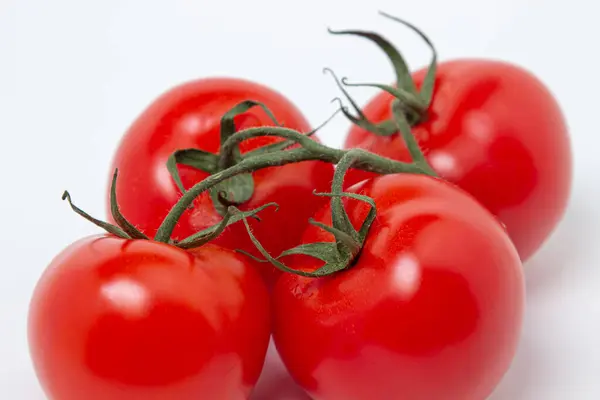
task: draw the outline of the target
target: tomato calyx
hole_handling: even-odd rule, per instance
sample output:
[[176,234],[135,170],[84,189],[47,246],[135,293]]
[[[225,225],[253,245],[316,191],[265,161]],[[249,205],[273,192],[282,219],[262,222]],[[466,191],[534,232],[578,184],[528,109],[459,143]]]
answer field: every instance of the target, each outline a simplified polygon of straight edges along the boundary
[[[187,165],[210,174],[214,174],[233,165],[241,159],[239,147],[226,154],[221,151],[219,155],[194,148],[178,150],[170,156],[167,162],[167,168],[179,189],[185,194],[185,190],[176,165],[180,164]],[[210,195],[216,210],[223,217],[227,214],[229,206],[242,204],[251,198],[254,190],[254,182],[251,173],[244,173],[231,178],[216,185],[210,189]],[[255,106],[260,106],[276,126],[280,125],[270,110],[263,105],[251,100],[247,100],[238,104],[222,116],[220,123],[220,135],[221,143],[225,142],[230,136],[236,132],[235,117],[248,111]]]
[[[320,193],[314,192],[315,195],[331,197],[332,227],[309,219],[310,224],[320,228],[333,235],[335,242],[320,242],[303,244],[282,252],[278,257],[271,256],[258,239],[254,236],[246,218],[242,218],[251,240],[265,259],[258,258],[244,251],[237,250],[258,262],[268,262],[285,272],[292,273],[307,277],[321,277],[330,275],[346,269],[353,265],[354,261],[359,255],[371,226],[376,217],[376,205],[372,198],[358,194],[342,192],[344,178],[347,172],[353,165],[358,163],[365,152],[354,148],[344,155],[338,164],[334,176],[331,193]],[[352,198],[367,203],[370,207],[369,211],[359,230],[355,229],[342,203],[342,197]],[[290,255],[306,255],[324,261],[324,265],[314,271],[307,271],[292,269],[279,260]]]
[[[273,113],[262,103],[252,100],[246,100],[239,103],[222,116],[220,124],[220,140],[221,144],[219,154],[215,154],[198,149],[192,148],[178,150],[171,155],[167,162],[167,168],[182,194],[186,192],[177,168],[178,164],[186,165],[200,170],[212,175],[232,167],[241,162],[244,158],[284,150],[294,145],[295,141],[285,141],[262,147],[242,155],[238,146],[225,146],[229,138],[236,133],[234,118],[259,106],[273,122],[274,127],[281,127]],[[217,183],[209,191],[213,204],[217,212],[223,217],[227,214],[229,206],[233,205],[238,206],[249,200],[254,192],[254,180],[251,172],[244,172]],[[304,135],[308,138],[314,134],[341,110],[337,110],[325,123]]]
[[118,168],[113,175],[110,193],[111,213],[116,225],[111,224],[93,217],[74,204],[69,191],[63,191],[62,200],[67,200],[72,210],[82,217],[111,234],[124,239],[152,240],[167,243],[180,248],[185,249],[197,248],[211,241],[221,234],[229,225],[236,223],[246,218],[252,218],[260,220],[257,214],[269,207],[278,207],[277,203],[268,203],[262,206],[249,211],[242,212],[233,206],[229,206],[222,220],[218,223],[194,234],[180,241],[167,238],[152,239],[139,230],[123,216],[119,208],[116,195],[116,188],[118,173]]
[[378,12],[383,16],[407,27],[417,34],[428,46],[432,52],[432,59],[420,89],[418,91],[407,64],[399,50],[386,39],[377,33],[357,30],[343,30],[339,31],[328,29],[329,33],[336,35],[349,35],[361,37],[373,42],[385,53],[392,64],[396,77],[395,86],[375,83],[349,83],[346,77],[340,79],[329,69],[324,70],[331,74],[336,84],[351,105],[357,116],[351,114],[347,109],[343,109],[344,115],[354,124],[378,136],[389,136],[399,133],[396,123],[391,120],[374,123],[368,120],[358,105],[353,99],[345,87],[368,87],[380,89],[390,94],[395,98],[391,105],[402,111],[409,126],[415,126],[427,120],[428,116],[428,110],[432,102],[433,98],[438,56],[436,49],[431,40],[419,29],[409,22],[384,12]]

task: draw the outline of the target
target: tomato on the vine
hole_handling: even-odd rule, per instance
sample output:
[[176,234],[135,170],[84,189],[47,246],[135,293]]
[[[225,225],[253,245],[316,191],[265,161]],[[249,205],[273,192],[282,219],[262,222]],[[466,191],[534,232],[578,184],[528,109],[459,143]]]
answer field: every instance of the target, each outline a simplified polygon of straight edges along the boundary
[[31,354],[38,377],[49,398],[64,400],[149,400],[242,399],[248,397],[261,372],[270,336],[270,321],[268,292],[259,274],[240,256],[229,250],[210,244],[189,252],[161,243],[144,240],[128,240],[106,235],[85,238],[71,245],[55,258],[40,280],[34,292],[30,310],[28,331]]
[[[520,336],[524,307],[524,280],[522,268],[516,249],[495,217],[468,194],[443,180],[422,175],[394,174],[363,181],[346,191],[370,196],[376,204],[377,215],[366,237],[364,246],[352,265],[344,270],[319,278],[285,274],[279,279],[273,293],[274,341],[285,365],[296,381],[314,398],[325,400],[351,399],[356,400],[396,399],[417,400],[482,400],[489,396],[511,364]],[[343,200],[351,222],[358,230],[370,206],[350,198]],[[302,244],[333,242],[333,235],[311,225],[303,237]],[[294,268],[314,272],[322,263],[306,256],[295,255]],[[327,206],[316,214],[315,220],[331,225],[331,208]]]
[[[438,63],[433,96],[424,121],[413,126],[413,133],[431,165],[440,176],[452,182],[473,195],[503,222],[523,261],[531,257],[545,241],[563,217],[570,195],[572,164],[570,142],[566,125],[561,109],[549,90],[530,72],[506,62],[477,59],[462,59]],[[400,135],[378,136],[358,126],[350,129],[344,148],[362,148],[396,160],[406,161],[410,158]],[[363,110],[364,116],[374,123],[389,120],[391,116],[390,105],[394,99],[390,93],[382,92],[370,101]],[[421,88],[427,71],[423,68],[412,75],[417,88]],[[348,182],[355,183],[373,174],[355,171],[348,176]]]
[[[297,108],[282,95],[264,86],[240,79],[223,78],[219,79],[204,79],[188,82],[169,90],[150,105],[133,124],[123,138],[115,154],[111,170],[119,169],[117,196],[122,212],[136,227],[149,236],[153,236],[167,213],[180,197],[181,193],[166,168],[167,159],[177,150],[195,148],[218,154],[220,146],[220,122],[223,115],[240,102],[250,99],[262,103],[268,107],[281,125],[305,133],[311,130],[310,125]],[[326,200],[313,195],[313,190],[324,191],[329,187],[333,172],[333,165],[320,161],[309,161],[281,167],[262,169],[253,173],[254,189],[252,197],[238,208],[245,210],[253,209],[271,202],[279,204],[279,210],[269,209],[261,213],[261,222],[252,225],[256,234],[271,250],[281,251],[297,244],[309,218]],[[173,239],[181,239],[218,222],[222,217],[217,212],[207,192],[196,199],[192,208],[186,211],[176,226]],[[242,225],[238,224],[228,228],[214,243],[232,249],[240,249],[257,254]],[[262,126],[273,126],[273,122],[262,109],[256,108],[234,118],[237,130]],[[208,176],[205,172],[180,164],[179,169],[184,188],[188,189]],[[282,140],[274,137],[257,137],[241,143],[240,148],[242,154]],[[255,264],[270,286],[281,273],[271,266]],[[285,229],[280,229],[283,221]]]

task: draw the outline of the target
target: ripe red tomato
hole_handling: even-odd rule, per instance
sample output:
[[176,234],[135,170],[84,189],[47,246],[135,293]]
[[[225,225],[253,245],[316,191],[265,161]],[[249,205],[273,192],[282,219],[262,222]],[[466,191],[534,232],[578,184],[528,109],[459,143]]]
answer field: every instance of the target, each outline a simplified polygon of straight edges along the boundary
[[94,236],[77,241],[56,257],[44,274],[35,289],[30,310],[28,327],[30,350],[38,377],[49,398],[64,400],[134,400],[237,399],[247,398],[261,372],[270,336],[269,296],[265,286],[257,272],[234,252],[210,244],[196,250],[196,257],[187,252],[165,244],[142,240],[132,241],[109,236]]
[[[249,99],[264,103],[270,109],[281,124],[304,133],[311,130],[309,123],[292,103],[280,94],[259,84],[237,79],[203,79],[182,84],[165,93],[146,109],[130,128],[122,140],[114,158],[111,172],[119,168],[117,196],[122,213],[145,234],[152,237],[165,216],[182,194],[165,168],[168,157],[177,149],[196,148],[218,154],[220,143],[219,125],[221,117],[238,103]],[[261,213],[261,223],[251,223],[255,233],[271,251],[279,252],[297,245],[308,219],[326,200],[313,195],[313,190],[325,191],[329,188],[334,168],[329,163],[309,161],[281,167],[264,169],[253,174],[255,186],[253,197],[239,208],[243,210],[253,209],[270,202],[279,203],[279,212],[272,207]],[[196,199],[193,209],[186,211],[175,230],[173,238],[181,239],[219,222],[222,218],[215,209],[208,194]],[[260,255],[250,241],[242,223],[231,226],[213,243],[232,249],[242,249],[256,255]],[[274,126],[264,111],[258,107],[236,118],[237,129],[261,126]],[[186,189],[207,177],[206,173],[180,165],[181,178]],[[282,139],[271,137],[261,137],[248,140],[241,145],[242,154]],[[269,265],[256,264],[269,285],[273,283],[280,272]],[[110,202],[106,202],[110,221]],[[285,230],[280,228],[285,220]]]
[[[516,249],[497,220],[468,194],[439,179],[419,175],[404,174],[383,176],[354,185],[349,191],[373,197],[377,206],[378,215],[368,234],[361,254],[350,269],[322,278],[307,278],[292,274],[283,274],[273,291],[274,340],[284,363],[295,380],[314,398],[325,400],[349,399],[358,400],[396,399],[417,400],[483,400],[490,394],[508,369],[514,356],[521,332],[524,303],[524,276]],[[367,214],[368,206],[355,200],[345,202],[352,223],[358,229]],[[311,226],[304,235],[303,243],[333,241],[330,234]],[[326,207],[316,215],[315,220],[331,224],[330,209]],[[305,270],[313,270],[319,265],[302,255]]]
[[[456,184],[473,195],[504,223],[524,262],[540,247],[562,218],[570,195],[572,166],[571,150],[566,124],[558,104],[544,85],[534,76],[521,68],[504,62],[468,59],[439,63],[433,100],[427,121],[414,127],[413,132],[432,167],[442,177]],[[345,144],[346,148],[359,147],[394,159],[406,161],[410,159],[402,138],[397,134],[390,137],[377,136],[356,126],[350,130]],[[389,119],[392,96],[383,92],[370,101],[363,111],[370,120],[376,122]],[[355,183],[371,175],[354,170],[347,182]],[[426,71],[421,69],[413,75],[417,87],[421,87]]]

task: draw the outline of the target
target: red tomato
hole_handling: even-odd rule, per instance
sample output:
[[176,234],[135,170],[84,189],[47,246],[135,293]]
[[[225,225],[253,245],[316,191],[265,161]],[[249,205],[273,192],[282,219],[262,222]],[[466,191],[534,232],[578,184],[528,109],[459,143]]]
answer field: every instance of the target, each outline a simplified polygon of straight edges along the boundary
[[[250,99],[266,104],[281,124],[304,133],[311,130],[309,123],[291,102],[278,93],[258,84],[236,79],[204,79],[186,83],[174,88],[161,96],[135,121],[122,140],[114,158],[111,172],[119,168],[117,196],[122,212],[134,225],[149,236],[153,236],[165,216],[182,194],[165,168],[168,157],[177,149],[196,148],[217,154],[220,144],[219,126],[221,117],[238,103]],[[255,186],[253,197],[239,208],[246,211],[274,201],[280,205],[278,213],[273,207],[260,213],[262,223],[252,223],[255,233],[271,251],[278,252],[297,245],[309,217],[328,200],[312,195],[313,190],[325,191],[329,189],[334,168],[328,163],[309,161],[281,167],[264,169],[253,174]],[[182,239],[222,220],[207,193],[197,199],[192,210],[185,211],[172,237]],[[242,249],[259,256],[249,239],[243,224],[235,224],[213,242],[227,248]],[[258,107],[236,118],[237,130],[259,126],[274,126],[265,112]],[[206,173],[181,165],[179,169],[186,189],[207,177]],[[243,142],[241,147],[242,153],[282,140],[274,137],[262,137]],[[255,263],[270,285],[281,272],[269,265]],[[281,229],[284,220],[286,229]]]
[[168,245],[144,240],[132,241],[109,236],[87,237],[75,243],[54,259],[35,289],[29,315],[29,344],[36,371],[48,398],[63,400],[127,400],[246,399],[261,373],[270,335],[269,297],[265,286],[257,272],[234,252],[209,244],[196,251],[196,256]]
[[[410,400],[483,400],[492,392],[511,364],[520,337],[524,304],[524,277],[516,249],[497,220],[466,193],[441,180],[419,175],[404,174],[385,176],[362,182],[348,190],[372,197],[377,205],[378,215],[368,234],[362,252],[353,266],[346,270],[324,278],[307,278],[287,273],[278,280],[273,293],[274,321],[274,340],[284,363],[295,380],[314,398],[324,400],[350,399],[355,400],[403,399]],[[357,229],[366,216],[368,205],[349,199],[345,204],[352,222]],[[330,234],[311,226],[303,237],[303,243],[332,241]],[[326,207],[315,216],[318,221],[331,224],[330,209]],[[318,264],[302,255],[306,262],[303,269],[314,270]]]
[[[524,262],[540,247],[562,218],[570,195],[572,166],[571,150],[566,124],[558,104],[544,85],[530,73],[516,66],[504,62],[468,59],[445,62],[438,65],[436,85],[428,120],[414,127],[413,132],[432,167],[442,177],[456,184],[473,195],[504,223]],[[356,126],[350,130],[345,144],[346,148],[359,147],[394,159],[409,161],[408,153],[400,135],[388,137],[376,136]],[[374,98],[365,108],[364,113],[372,121],[377,122],[389,119],[392,96],[384,92]],[[371,175],[354,170],[348,184],[355,183]],[[418,88],[421,86],[426,70],[421,70],[413,75]]]

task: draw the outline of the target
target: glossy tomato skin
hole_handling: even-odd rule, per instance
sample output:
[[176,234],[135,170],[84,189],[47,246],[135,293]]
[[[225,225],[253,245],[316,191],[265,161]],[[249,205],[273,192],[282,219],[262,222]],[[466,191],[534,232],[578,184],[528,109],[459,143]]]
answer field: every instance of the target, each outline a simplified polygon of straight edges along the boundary
[[[441,180],[418,175],[389,175],[362,182],[349,190],[373,197],[379,211],[362,251],[354,266],[339,274],[317,279],[288,274],[281,277],[274,290],[274,339],[281,357],[292,376],[315,400],[388,400],[484,400],[493,391],[511,364],[520,337],[524,304],[524,281],[521,264],[515,248],[501,226],[490,213],[464,192]],[[346,204],[351,220],[356,227],[365,219],[366,207],[350,199]],[[332,241],[330,235],[310,226],[303,238],[304,243]],[[326,207],[315,216],[317,220],[330,224],[330,210]],[[314,269],[317,265],[305,256],[304,270]],[[300,261],[296,258],[294,267],[300,267]]]
[[[473,59],[447,61],[439,64],[435,91],[428,121],[415,126],[413,132],[432,166],[440,175],[473,195],[504,223],[524,262],[529,259],[544,242],[562,218],[570,196],[572,168],[571,148],[566,123],[558,104],[545,86],[535,76],[521,68],[505,62]],[[400,136],[378,137],[358,127],[353,127],[347,137],[345,148],[359,147],[400,161],[410,159]],[[390,118],[391,95],[383,93],[371,100],[364,109],[366,116],[373,121],[381,121]],[[354,171],[348,184],[356,183],[369,175]],[[423,69],[413,75],[419,88],[426,73]]]
[[235,253],[217,246],[207,245],[196,251],[196,256],[168,245],[147,241],[130,241],[112,237],[101,236],[85,238],[73,244],[55,258],[36,286],[30,308],[28,329],[30,349],[36,372],[49,399],[60,400],[180,400],[205,398],[238,400],[247,398],[261,372],[270,336],[270,324],[268,291],[258,273]]
[[[218,154],[220,143],[220,118],[238,103],[249,99],[261,102],[268,106],[281,124],[304,133],[311,130],[310,124],[293,104],[280,94],[264,86],[244,80],[228,78],[213,78],[186,82],[166,92],[150,105],[129,128],[116,151],[111,170],[119,168],[117,197],[123,214],[147,235],[153,236],[163,219],[182,194],[164,166],[169,156],[178,149],[196,148]],[[261,223],[252,222],[253,229],[266,248],[276,254],[297,244],[309,217],[327,200],[313,195],[313,190],[326,191],[332,181],[333,169],[332,164],[310,161],[281,167],[264,169],[254,173],[255,189],[253,197],[239,208],[249,210],[273,201],[279,204],[279,212],[272,208],[261,212]],[[203,195],[196,200],[193,209],[185,212],[174,232],[174,238],[181,239],[219,222],[222,218],[216,211],[208,195]],[[232,249],[242,249],[259,256],[249,239],[242,224],[233,225],[213,243]],[[236,118],[237,130],[259,126],[274,126],[265,112],[258,107]],[[180,172],[184,185],[187,189],[207,177],[206,173],[182,166]],[[243,142],[241,148],[244,153],[281,139],[260,137]],[[280,272],[268,264],[255,264],[269,285],[275,281]],[[110,205],[107,200],[107,209],[110,216]]]

